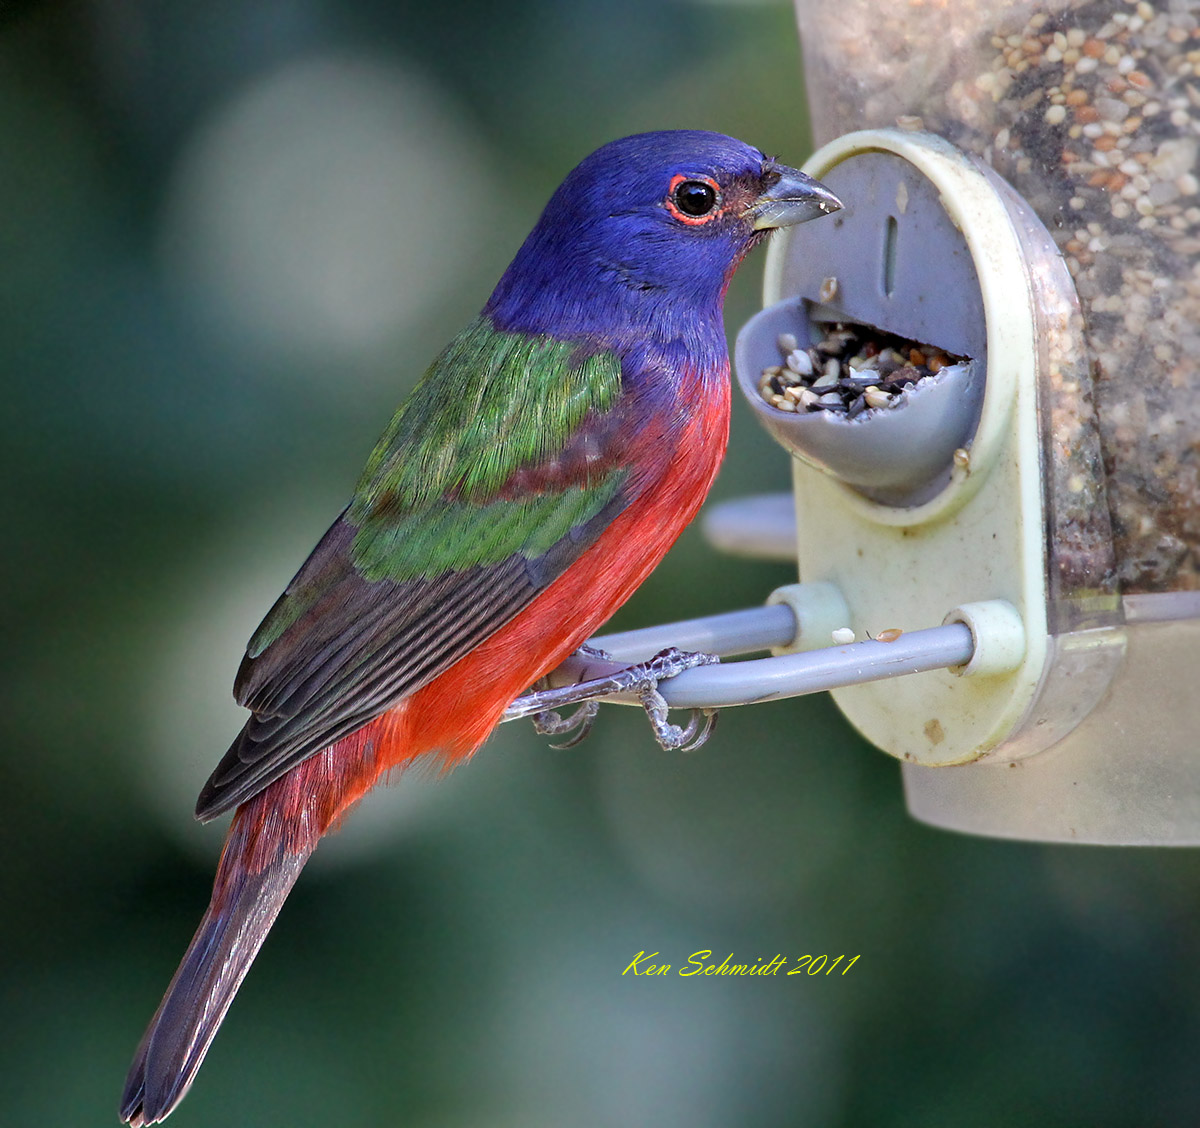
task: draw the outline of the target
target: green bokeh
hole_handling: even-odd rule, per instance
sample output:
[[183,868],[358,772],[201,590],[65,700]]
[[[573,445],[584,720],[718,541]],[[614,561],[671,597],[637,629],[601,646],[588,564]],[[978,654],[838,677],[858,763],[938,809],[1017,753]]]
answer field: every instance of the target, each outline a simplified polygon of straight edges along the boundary
[[[128,1058],[205,904],[220,830],[189,828],[190,808],[153,775],[210,710],[216,734],[180,785],[197,792],[233,712],[225,693],[192,697],[161,656],[188,650],[189,625],[235,613],[236,546],[257,545],[260,601],[240,625],[243,640],[347,491],[395,403],[439,346],[474,313],[562,173],[599,142],[640,129],[688,126],[726,130],[797,163],[808,150],[793,17],[783,4],[637,2],[424,4],[257,0],[202,5],[127,3],[0,5],[0,421],[6,509],[0,925],[0,1124],[110,1125]],[[1185,1125],[1200,1122],[1199,863],[1196,853],[1026,846],[953,837],[908,820],[895,764],[857,739],[825,698],[728,711],[714,740],[695,756],[660,754],[630,710],[606,710],[585,746],[553,753],[523,725],[506,729],[453,778],[374,800],[297,886],[174,1125],[597,1126]],[[182,154],[223,104],[271,70],[322,52],[387,61],[421,76],[467,129],[490,177],[463,187],[487,212],[473,257],[437,308],[376,352],[298,358],[225,339],[166,276],[160,235]],[[617,619],[623,627],[751,605],[789,577],[787,568],[719,558],[693,529]],[[643,949],[677,965],[701,948],[747,960],[811,952],[862,953],[847,977],[635,980],[619,972]],[[787,487],[786,461],[737,404],[732,445],[715,497]],[[761,263],[750,262],[730,291],[729,325],[753,312]],[[284,548],[252,531],[302,513]]]

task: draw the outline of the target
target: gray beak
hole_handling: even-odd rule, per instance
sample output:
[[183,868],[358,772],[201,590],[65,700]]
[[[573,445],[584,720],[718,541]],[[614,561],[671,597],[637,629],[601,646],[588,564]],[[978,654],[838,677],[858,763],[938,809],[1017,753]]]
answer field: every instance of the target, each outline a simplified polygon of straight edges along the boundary
[[840,210],[843,206],[836,196],[816,180],[797,170],[786,166],[774,165],[774,170],[782,175],[779,181],[763,192],[747,210],[746,215],[753,218],[754,229],[771,229],[802,223]]

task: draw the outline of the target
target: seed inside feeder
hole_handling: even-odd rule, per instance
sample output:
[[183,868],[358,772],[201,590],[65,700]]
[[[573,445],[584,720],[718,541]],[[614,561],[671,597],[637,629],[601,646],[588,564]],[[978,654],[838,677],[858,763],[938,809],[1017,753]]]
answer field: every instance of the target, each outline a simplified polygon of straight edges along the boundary
[[806,349],[799,348],[796,337],[789,332],[779,335],[780,363],[764,367],[758,389],[764,400],[778,410],[807,414],[821,411],[853,419],[866,412],[892,409],[904,402],[909,390],[933,379],[943,369],[963,362],[967,359],[928,345],[910,341],[867,326],[841,322],[824,324],[822,337]]

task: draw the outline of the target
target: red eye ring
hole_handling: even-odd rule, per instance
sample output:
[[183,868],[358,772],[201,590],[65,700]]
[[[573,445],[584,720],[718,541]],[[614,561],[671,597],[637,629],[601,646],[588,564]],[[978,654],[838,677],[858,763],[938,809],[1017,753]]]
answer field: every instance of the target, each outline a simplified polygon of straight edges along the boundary
[[664,202],[669,213],[677,220],[690,226],[698,226],[708,223],[719,214],[721,201],[720,187],[712,177],[677,174],[670,181],[669,190]]

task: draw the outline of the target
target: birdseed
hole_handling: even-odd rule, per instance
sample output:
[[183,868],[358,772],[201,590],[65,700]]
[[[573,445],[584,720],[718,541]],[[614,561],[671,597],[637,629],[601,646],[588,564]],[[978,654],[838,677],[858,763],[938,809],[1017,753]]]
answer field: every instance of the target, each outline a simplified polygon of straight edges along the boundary
[[777,342],[782,362],[763,369],[758,386],[761,397],[774,408],[803,414],[825,412],[853,419],[871,410],[890,409],[902,404],[909,390],[933,379],[942,368],[965,361],[961,358],[863,325],[837,322],[825,324],[822,336],[808,349],[799,349],[793,334],[782,334]]

